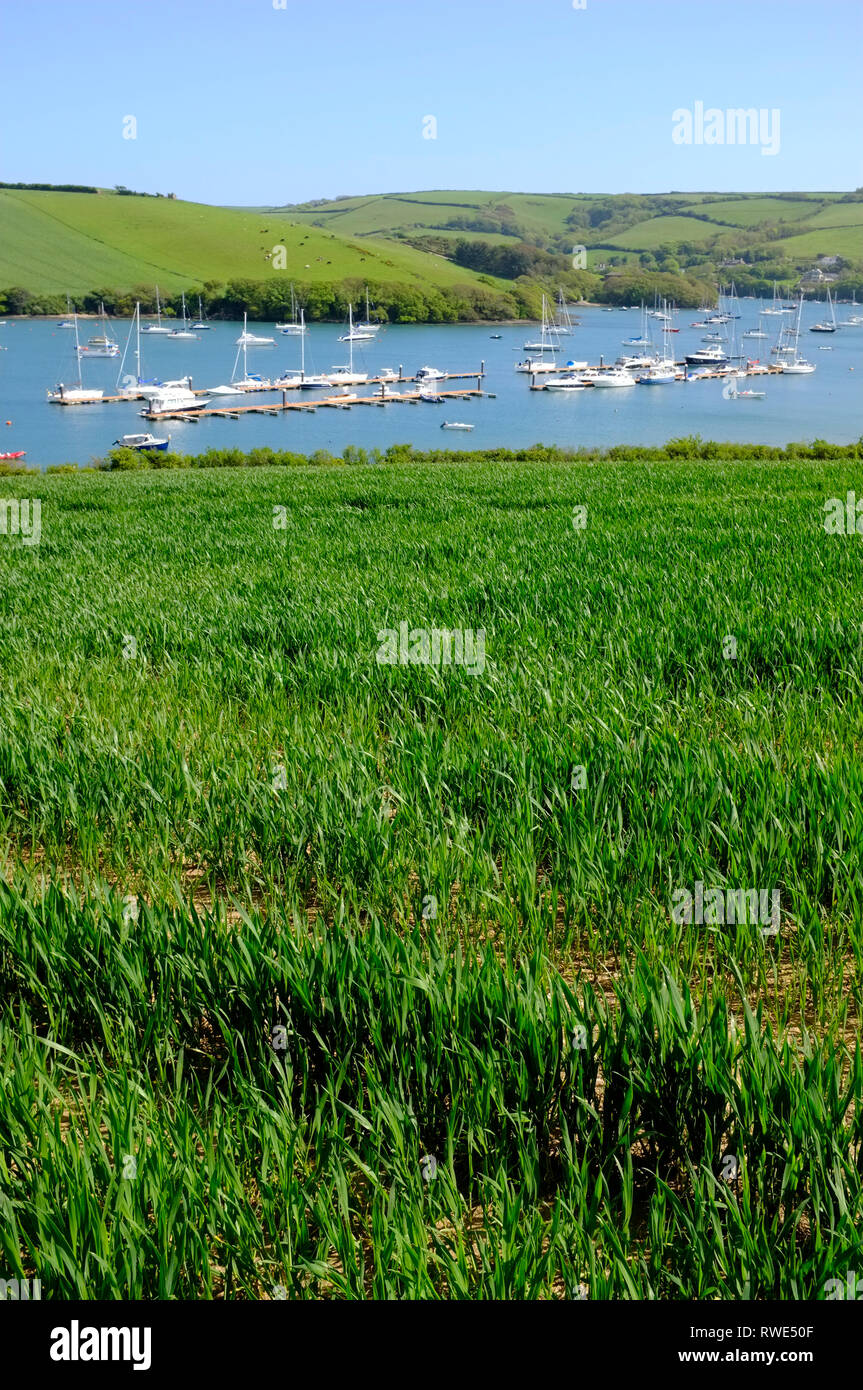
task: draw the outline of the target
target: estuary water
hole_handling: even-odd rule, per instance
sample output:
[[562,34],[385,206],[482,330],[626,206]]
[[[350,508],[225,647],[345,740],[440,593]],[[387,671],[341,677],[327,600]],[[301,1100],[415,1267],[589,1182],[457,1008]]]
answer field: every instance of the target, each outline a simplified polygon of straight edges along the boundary
[[[375,375],[387,367],[411,376],[421,367],[476,374],[485,363],[484,398],[333,410],[152,423],[140,419],[141,401],[65,407],[47,403],[46,389],[75,382],[74,334],[48,319],[8,319],[0,332],[0,451],[26,450],[28,466],[89,462],[102,457],[120,435],[145,430],[170,435],[172,449],[193,454],[209,447],[274,447],[309,453],[321,448],[339,454],[348,444],[385,449],[395,443],[412,443],[418,448],[475,449],[553,444],[569,448],[662,443],[670,438],[698,434],[706,439],[777,444],[821,438],[837,443],[853,442],[863,434],[863,326],[841,328],[834,334],[808,333],[807,328],[827,315],[824,304],[805,304],[799,350],[818,368],[812,376],[754,377],[738,385],[766,392],[764,399],[726,399],[721,380],[563,393],[530,390],[530,378],[514,369],[528,354],[522,345],[539,337],[535,325],[396,325],[384,327],[373,342],[354,343],[354,369]],[[241,324],[218,321],[195,341],[146,335],[142,338],[143,378],[174,379],[190,374],[195,388],[228,384],[233,373]],[[557,359],[609,363],[627,351],[623,341],[640,335],[641,311],[595,308],[575,310],[579,325],[563,339]],[[277,332],[274,325],[254,323],[249,331],[277,339],[274,347],[248,348],[248,372],[271,378],[300,368],[300,340]],[[348,362],[348,345],[338,341],[342,325],[311,324],[306,335],[305,372],[319,373]],[[758,301],[741,300],[737,350],[768,363],[782,320],[768,316],[762,325],[769,339],[740,339],[740,333],[758,326]],[[670,339],[676,360],[699,347],[710,329],[689,327],[703,315],[685,309],[676,315],[677,332]],[[114,393],[121,365],[119,358],[86,360],[83,365],[84,384]],[[216,399],[218,407],[276,401],[276,394]],[[108,329],[123,349],[130,329],[129,320],[112,320]],[[96,320],[79,320],[81,342],[101,331]],[[474,424],[470,433],[441,431],[442,420]],[[122,370],[134,374],[133,344]],[[836,319],[849,318],[855,310],[840,304]],[[476,386],[475,379],[449,382],[449,388]],[[287,399],[309,401],[310,395],[293,391]],[[653,338],[661,345],[660,327],[651,319]],[[371,394],[380,387],[356,386],[358,394]]]

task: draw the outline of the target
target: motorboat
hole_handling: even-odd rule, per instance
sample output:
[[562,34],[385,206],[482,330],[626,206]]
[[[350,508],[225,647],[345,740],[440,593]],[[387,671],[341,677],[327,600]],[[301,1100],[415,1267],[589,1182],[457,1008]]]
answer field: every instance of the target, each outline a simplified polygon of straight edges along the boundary
[[594,388],[612,388],[634,386],[636,382],[635,377],[625,370],[615,368],[605,372],[598,373],[594,381]]
[[656,365],[636,378],[637,384],[650,385],[655,385],[672,383],[677,380],[676,370],[673,366],[669,367],[665,365]]
[[160,439],[150,433],[141,434],[127,434],[114,441],[116,446],[134,449],[140,451],[166,451],[170,441],[170,437]]
[[524,361],[516,364],[515,369],[518,372],[532,374],[555,372],[560,370],[559,365],[556,361],[547,359],[535,358],[529,358]]
[[728,354],[722,347],[717,344],[697,350],[685,356],[686,365],[699,366],[723,366],[728,360]]
[[202,411],[208,403],[207,398],[195,395],[191,390],[175,387],[164,387],[159,394],[150,397],[147,408],[139,413],[145,416],[179,412],[186,413]]

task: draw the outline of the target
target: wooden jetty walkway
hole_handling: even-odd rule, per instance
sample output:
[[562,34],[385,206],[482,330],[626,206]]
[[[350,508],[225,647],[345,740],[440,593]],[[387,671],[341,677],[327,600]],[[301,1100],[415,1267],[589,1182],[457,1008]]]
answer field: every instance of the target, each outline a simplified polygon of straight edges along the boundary
[[[478,371],[448,372],[434,378],[420,378],[416,376],[406,376],[401,365],[398,370],[398,375],[372,376],[356,385],[365,386],[379,385],[384,388],[410,384],[417,384],[429,391],[436,391],[438,383],[459,380],[477,380],[477,389],[463,394],[482,394],[481,384],[486,374],[484,359]],[[90,400],[71,399],[53,395],[49,403],[67,406],[130,402],[148,399],[141,392],[128,391],[120,394],[106,395]],[[283,381],[263,381],[259,383],[236,385],[237,394],[254,394],[301,389],[301,380],[293,376]],[[195,396],[207,396],[211,394],[211,388],[189,388]],[[388,395],[382,398],[386,401],[399,399],[397,395]],[[380,397],[366,398],[370,403],[380,403]],[[310,403],[317,405],[328,403],[319,399]],[[221,409],[207,413],[225,413]],[[282,409],[281,404],[272,409]]]
[[314,411],[320,408],[349,409],[355,406],[370,406],[385,407],[391,404],[405,404],[439,403],[444,400],[483,397],[486,393],[476,388],[462,388],[455,390],[401,393],[394,393],[360,396],[352,394],[333,396],[301,401],[288,401],[286,390],[282,390],[282,401],[272,403],[258,402],[252,405],[226,405],[203,410],[156,412],[151,410],[142,413],[147,420],[161,420],[174,419],[195,422],[215,417],[239,419],[244,414],[274,414],[293,411]]

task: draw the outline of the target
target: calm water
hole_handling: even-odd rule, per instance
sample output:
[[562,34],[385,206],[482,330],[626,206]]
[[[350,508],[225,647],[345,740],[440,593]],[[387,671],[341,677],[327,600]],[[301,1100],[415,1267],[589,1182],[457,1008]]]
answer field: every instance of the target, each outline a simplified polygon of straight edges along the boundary
[[[838,443],[852,442],[863,434],[863,327],[848,327],[832,335],[811,334],[804,330],[827,314],[824,305],[805,305],[800,350],[818,367],[814,376],[756,378],[745,384],[766,392],[765,400],[724,400],[721,381],[566,394],[529,391],[529,378],[513,370],[526,354],[522,345],[538,336],[532,325],[391,326],[380,331],[376,342],[354,344],[354,368],[374,374],[388,366],[412,374],[424,364],[451,371],[477,371],[485,359],[485,388],[497,398],[334,411],[300,412],[152,426],[139,417],[142,402],[66,407],[46,403],[46,388],[75,381],[74,336],[48,320],[8,320],[0,336],[0,451],[26,450],[29,466],[88,461],[103,456],[120,434],[149,429],[168,434],[178,452],[199,452],[209,447],[266,445],[308,452],[322,448],[338,453],[348,444],[384,448],[396,442],[447,448],[522,447],[539,442],[570,447],[662,442],[678,435],[699,434],[706,438],[782,444],[819,437]],[[177,378],[190,373],[197,388],[230,382],[241,324],[220,323],[194,341],[142,338],[144,377]],[[580,326],[564,343],[558,360],[611,361],[626,350],[621,340],[640,334],[639,311],[579,309]],[[276,336],[276,347],[248,349],[249,370],[268,377],[299,368],[300,341],[277,334],[273,325],[251,324],[252,332]],[[338,342],[340,325],[311,325],[306,339],[306,372],[320,372],[347,361],[347,345]],[[681,331],[671,338],[676,359],[700,346],[705,329],[690,329],[698,311],[684,310],[676,318]],[[84,384],[115,391],[120,358],[84,362]],[[745,340],[743,349],[766,363],[781,320],[764,320],[770,340]],[[743,300],[737,331],[757,326],[757,303]],[[440,431],[442,419],[474,423],[472,434]],[[124,348],[129,321],[112,322],[113,335]],[[82,340],[100,330],[93,319],[78,324]],[[854,310],[839,306],[837,319],[848,317]],[[227,398],[221,405],[248,403],[241,398]],[[124,370],[135,370],[131,355]],[[310,399],[293,392],[288,399]]]

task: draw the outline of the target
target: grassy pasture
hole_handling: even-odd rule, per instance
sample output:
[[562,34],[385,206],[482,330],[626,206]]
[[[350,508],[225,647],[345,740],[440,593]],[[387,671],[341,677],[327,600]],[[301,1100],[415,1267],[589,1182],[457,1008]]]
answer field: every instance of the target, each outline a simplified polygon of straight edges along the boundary
[[[46,291],[81,292],[100,285],[126,289],[156,282],[166,291],[242,276],[258,280],[293,277],[306,283],[337,281],[352,276],[425,285],[477,283],[473,273],[399,243],[365,240],[359,245],[333,231],[300,225],[285,214],[213,207],[173,200],[86,194],[0,190],[0,284]],[[287,268],[276,272],[264,255],[276,245],[285,245]]]
[[[859,461],[680,459],[674,461],[529,459],[4,478],[4,496],[41,498],[41,543],[0,535],[0,999],[0,1247],[5,1268],[39,1275],[45,1297],[562,1298],[584,1285],[591,1298],[814,1298],[858,1261],[863,1198],[863,932],[863,655],[861,539],[824,533],[824,500],[860,488]],[[780,889],[781,929],[675,922],[671,894],[695,884]],[[380,629],[484,629],[484,668],[379,663]]]

